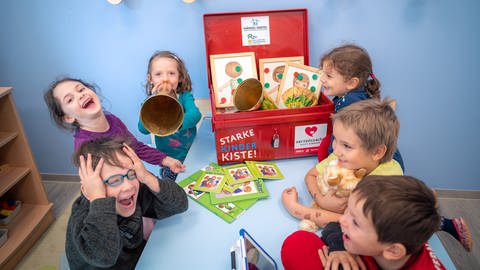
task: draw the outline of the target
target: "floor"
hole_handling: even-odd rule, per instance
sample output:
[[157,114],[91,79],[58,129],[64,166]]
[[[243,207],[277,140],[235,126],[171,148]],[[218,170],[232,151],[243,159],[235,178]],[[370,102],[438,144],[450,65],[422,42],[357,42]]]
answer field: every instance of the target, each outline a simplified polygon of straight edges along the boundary
[[439,198],[439,203],[442,214],[449,217],[460,216],[467,220],[471,230],[474,242],[473,250],[470,252],[466,252],[460,244],[449,235],[443,232],[439,232],[438,235],[440,239],[456,267],[459,269],[480,269],[480,248],[479,244],[480,234],[480,208],[478,207],[480,204],[480,191],[437,191]]
[[[44,181],[44,185],[50,201],[54,203],[53,213],[57,219],[53,224],[19,264],[16,269],[23,270],[45,270],[60,269],[60,258],[64,251],[64,247],[66,224],[70,212],[69,208],[72,202],[79,194],[79,183],[74,181]],[[438,235],[456,267],[460,270],[480,269],[480,248],[478,245],[478,239],[480,239],[480,206],[480,191],[460,191],[438,190],[439,201],[440,209],[443,215],[450,216],[463,216],[468,222],[472,232],[474,241],[477,240],[471,253],[466,252],[460,244],[446,233],[439,232]],[[197,100],[197,103],[203,115],[210,109],[208,100]]]

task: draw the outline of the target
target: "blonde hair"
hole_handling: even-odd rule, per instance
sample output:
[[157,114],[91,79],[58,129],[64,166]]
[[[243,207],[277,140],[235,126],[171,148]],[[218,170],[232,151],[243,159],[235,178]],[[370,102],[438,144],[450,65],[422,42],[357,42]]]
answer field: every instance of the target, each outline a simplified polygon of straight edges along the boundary
[[375,99],[370,99],[356,102],[344,108],[332,116],[333,123],[338,121],[347,127],[352,129],[360,139],[364,148],[369,151],[372,151],[379,146],[384,145],[386,146],[386,151],[384,156],[379,161],[383,163],[391,160],[396,149],[397,141],[399,132],[400,124],[395,112],[391,106],[391,100],[387,98],[383,100]]

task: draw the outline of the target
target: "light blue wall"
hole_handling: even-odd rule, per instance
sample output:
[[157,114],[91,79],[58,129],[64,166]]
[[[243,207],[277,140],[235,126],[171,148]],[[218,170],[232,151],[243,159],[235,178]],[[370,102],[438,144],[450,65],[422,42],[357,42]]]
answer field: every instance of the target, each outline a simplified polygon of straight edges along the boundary
[[100,86],[106,108],[120,117],[137,137],[146,142],[150,139],[139,133],[136,128],[140,104],[144,98],[142,91],[148,58],[157,49],[173,50],[184,58],[193,80],[194,94],[197,98],[208,98],[202,19],[203,13],[300,8],[309,8],[310,64],[318,67],[319,58],[323,53],[345,41],[355,42],[367,48],[374,62],[374,73],[382,82],[383,95],[395,98],[398,102],[398,112],[401,122],[399,145],[406,162],[407,173],[423,179],[432,187],[480,190],[479,173],[476,168],[480,151],[479,127],[480,115],[477,103],[480,99],[479,83],[480,45],[480,2],[476,0],[447,1],[417,0],[395,1],[369,0],[281,0],[269,1],[247,0],[198,0],[189,6],[180,0],[126,0],[119,6],[110,5],[106,0],[45,1],[6,0],[0,2],[0,86],[15,86],[14,97],[39,168],[42,173],[76,173],[69,159],[73,150],[71,134],[61,131],[52,124],[43,100],[43,91],[58,75],[65,74],[84,79]]

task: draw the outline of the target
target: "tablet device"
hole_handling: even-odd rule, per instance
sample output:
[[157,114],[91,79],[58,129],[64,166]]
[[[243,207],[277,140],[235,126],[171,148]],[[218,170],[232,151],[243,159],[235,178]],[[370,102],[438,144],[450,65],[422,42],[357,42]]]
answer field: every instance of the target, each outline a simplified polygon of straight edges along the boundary
[[231,265],[232,270],[278,270],[277,265],[273,258],[260,246],[246,230],[242,228],[240,231],[240,238],[231,249]]

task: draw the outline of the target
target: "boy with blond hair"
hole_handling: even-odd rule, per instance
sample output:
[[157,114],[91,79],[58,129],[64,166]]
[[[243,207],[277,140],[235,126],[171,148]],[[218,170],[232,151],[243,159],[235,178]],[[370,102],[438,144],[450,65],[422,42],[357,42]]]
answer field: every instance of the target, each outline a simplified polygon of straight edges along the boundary
[[[324,160],[308,171],[305,177],[305,183],[316,205],[315,207],[304,206],[298,203],[298,195],[295,187],[288,188],[282,192],[282,202],[290,214],[299,219],[311,221],[310,227],[323,227],[330,222],[337,221],[344,212],[348,198],[341,198],[335,195],[335,190],[330,190],[325,196],[321,193],[317,183],[317,178],[332,161],[336,159],[338,166],[351,170],[365,169],[366,175],[404,175],[400,165],[393,157],[396,148],[400,125],[399,121],[393,109],[390,105],[391,101],[387,99],[383,100],[369,99],[354,103],[344,108],[332,116],[334,141],[333,146],[333,152]],[[439,230],[444,230],[460,241],[467,251],[471,250],[473,244],[471,234],[465,221],[461,218],[455,218],[451,219],[443,217],[439,223]]]

